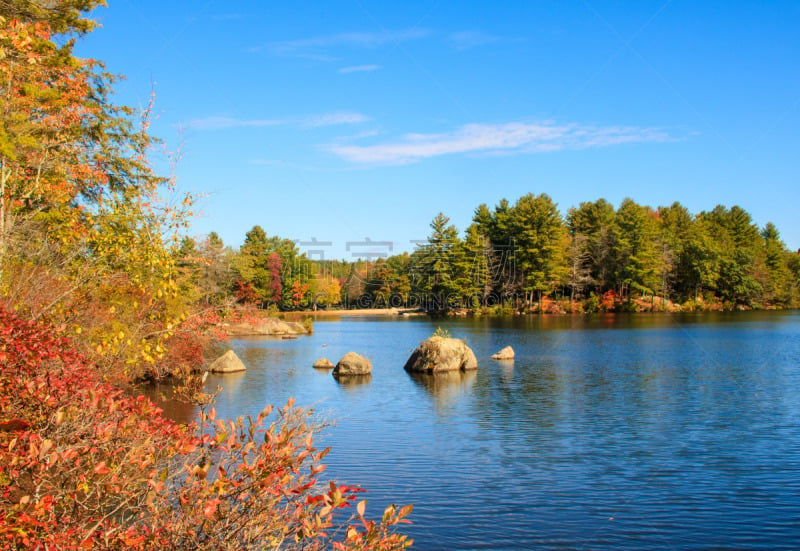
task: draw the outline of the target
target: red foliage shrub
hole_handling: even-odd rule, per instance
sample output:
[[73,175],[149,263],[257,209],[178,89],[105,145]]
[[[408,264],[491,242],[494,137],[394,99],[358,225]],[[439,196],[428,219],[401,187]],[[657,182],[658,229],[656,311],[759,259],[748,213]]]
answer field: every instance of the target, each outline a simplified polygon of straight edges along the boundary
[[301,549],[402,549],[412,542],[391,530],[411,510],[388,508],[379,524],[365,519],[363,501],[355,510],[359,525],[335,527],[333,514],[355,500],[356,490],[331,483],[321,490],[317,477],[325,468],[319,462],[328,451],[315,449],[308,413],[288,405],[273,412],[269,406],[255,419],[217,420],[213,409],[203,413],[199,425],[179,426],[163,418],[159,409],[144,397],[134,398],[99,380],[94,367],[55,329],[19,319],[0,308],[0,548],[9,549]]
[[166,352],[164,357],[160,362],[163,367],[177,377],[181,377],[189,374],[203,364],[204,351],[208,343],[209,339],[205,337],[200,333],[185,331],[172,336],[165,343]]
[[259,301],[258,294],[256,290],[251,282],[237,281],[234,284],[234,290],[237,303],[244,304],[254,304]]
[[614,290],[610,290],[604,293],[598,309],[604,312],[612,312],[615,310],[618,296]]

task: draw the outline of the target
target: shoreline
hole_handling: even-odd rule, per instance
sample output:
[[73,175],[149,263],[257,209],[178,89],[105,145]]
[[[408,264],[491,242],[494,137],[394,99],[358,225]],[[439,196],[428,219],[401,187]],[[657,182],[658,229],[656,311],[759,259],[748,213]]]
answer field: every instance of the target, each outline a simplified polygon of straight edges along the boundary
[[[517,312],[505,314],[487,313],[476,314],[470,311],[453,311],[443,317],[493,317],[497,318],[534,316],[557,317],[569,317],[595,315],[653,314],[658,315],[713,313],[760,312],[783,312],[800,311],[798,308],[759,308],[730,310],[709,308],[710,309],[684,310],[652,310],[630,311],[567,312],[533,312],[521,313]],[[287,321],[295,321],[303,318],[346,317],[371,316],[381,317],[420,316],[426,316],[430,314],[417,308],[367,308],[363,309],[344,309],[284,312],[282,317]]]
[[299,317],[318,317],[355,316],[396,316],[419,315],[426,315],[426,313],[418,308],[365,308],[363,309],[342,309],[289,312],[283,313],[287,318],[291,315],[295,315]]

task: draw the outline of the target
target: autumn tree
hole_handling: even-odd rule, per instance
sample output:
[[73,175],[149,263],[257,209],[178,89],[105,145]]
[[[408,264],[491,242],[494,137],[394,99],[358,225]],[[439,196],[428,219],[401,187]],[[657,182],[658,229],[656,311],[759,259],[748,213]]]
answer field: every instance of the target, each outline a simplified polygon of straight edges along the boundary
[[172,202],[174,183],[154,173],[147,158],[156,142],[149,133],[149,107],[142,113],[110,102],[114,77],[103,72],[100,62],[75,58],[71,36],[89,31],[95,25],[82,14],[100,3],[92,1],[28,2],[9,0],[0,4],[0,49],[4,57],[0,67],[0,94],[4,99],[0,108],[0,279],[4,302],[31,317],[51,317],[82,331],[81,342],[108,370],[125,365],[123,376],[162,375],[156,365],[165,354],[165,344],[185,318],[191,297],[182,295],[174,250],[191,208],[192,197]]
[[385,308],[389,307],[393,291],[393,284],[398,276],[393,267],[383,258],[378,258],[369,271],[369,277],[366,283],[365,293],[369,295],[369,299],[372,307]]
[[338,279],[330,276],[322,276],[311,279],[311,293],[314,308],[321,307],[326,308],[340,304],[341,300],[341,287]]
[[269,274],[269,290],[268,299],[271,304],[278,304],[281,300],[283,286],[281,280],[281,274],[283,263],[280,256],[275,252],[271,252],[268,257],[267,262],[267,267]]

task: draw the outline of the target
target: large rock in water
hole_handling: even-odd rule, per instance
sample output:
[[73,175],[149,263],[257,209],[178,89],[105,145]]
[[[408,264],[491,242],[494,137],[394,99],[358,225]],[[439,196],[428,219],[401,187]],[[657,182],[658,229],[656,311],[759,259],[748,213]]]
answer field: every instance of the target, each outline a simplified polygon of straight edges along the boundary
[[343,356],[336,365],[333,371],[333,376],[338,377],[342,376],[363,375],[371,374],[372,366],[370,360],[354,352],[349,352]]
[[495,354],[491,356],[492,359],[499,360],[513,360],[515,355],[513,348],[511,346],[507,346]]
[[209,366],[208,371],[215,373],[226,373],[237,372],[246,370],[245,366],[234,352],[233,350],[228,350],[227,352],[217,359]]
[[463,340],[452,338],[433,336],[422,343],[412,354],[404,367],[405,371],[413,373],[420,372],[435,373],[460,370],[464,371],[478,368],[477,361],[473,352]]

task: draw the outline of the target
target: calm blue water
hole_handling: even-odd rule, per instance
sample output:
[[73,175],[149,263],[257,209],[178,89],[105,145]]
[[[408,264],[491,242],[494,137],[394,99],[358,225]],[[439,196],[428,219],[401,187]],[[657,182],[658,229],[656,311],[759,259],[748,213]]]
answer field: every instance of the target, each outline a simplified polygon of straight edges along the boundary
[[[215,377],[208,383],[223,385],[216,411],[225,417],[259,413],[266,403],[283,404],[291,396],[335,422],[321,442],[334,448],[327,458],[328,474],[339,481],[367,487],[368,511],[377,516],[388,503],[414,503],[413,523],[404,530],[415,539],[415,549],[800,549],[800,316],[796,313],[750,313],[737,315],[563,317],[498,320],[356,319],[315,323],[315,335],[294,340],[240,339],[230,343],[250,370],[243,374]],[[465,375],[411,378],[402,368],[411,351],[439,325],[469,342],[479,360],[479,371]],[[372,358],[373,378],[359,384],[338,384],[328,371],[313,370],[310,364],[323,355],[335,362],[350,349]],[[514,363],[492,361],[489,356],[508,344],[518,353]]]

